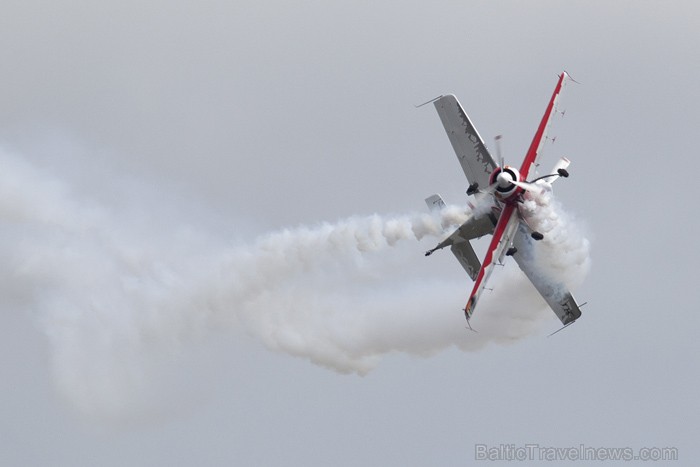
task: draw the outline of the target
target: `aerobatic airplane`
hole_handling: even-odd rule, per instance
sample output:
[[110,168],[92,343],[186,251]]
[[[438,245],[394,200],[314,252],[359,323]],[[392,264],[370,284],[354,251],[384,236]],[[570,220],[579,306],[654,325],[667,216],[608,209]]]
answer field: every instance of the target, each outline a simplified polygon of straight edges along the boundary
[[[569,159],[561,158],[555,165],[551,174],[527,181],[537,162],[538,156],[546,139],[545,133],[553,114],[557,112],[556,105],[562,87],[567,79],[571,79],[566,72],[562,72],[531,144],[519,169],[505,165],[499,153],[499,166],[495,163],[478,132],[454,95],[441,96],[423,104],[434,103],[440,118],[469,183],[467,194],[475,198],[472,208],[472,216],[453,233],[434,248],[426,252],[426,257],[439,249],[449,246],[467,273],[475,282],[464,311],[468,323],[495,264],[503,262],[505,256],[512,256],[522,270],[555,313],[565,327],[577,320],[582,315],[579,307],[565,285],[551,278],[546,278],[535,270],[532,264],[532,243],[544,239],[543,234],[532,229],[528,223],[528,215],[523,206],[523,201],[533,193],[551,188],[551,183],[559,177],[568,177]],[[487,234],[493,235],[482,264],[476,255],[469,241]],[[425,200],[430,209],[440,209],[446,205],[439,195],[433,195]],[[479,208],[488,202],[487,209]],[[497,150],[500,138],[496,137]]]

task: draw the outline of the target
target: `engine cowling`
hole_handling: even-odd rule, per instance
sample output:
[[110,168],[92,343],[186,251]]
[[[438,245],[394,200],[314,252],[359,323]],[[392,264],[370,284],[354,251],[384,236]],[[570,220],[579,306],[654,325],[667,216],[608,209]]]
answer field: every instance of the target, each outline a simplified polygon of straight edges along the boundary
[[512,182],[520,182],[520,175],[518,170],[509,166],[497,167],[492,173],[490,177],[490,184],[497,184],[494,194],[499,198],[503,200],[507,199],[516,194],[519,188]]

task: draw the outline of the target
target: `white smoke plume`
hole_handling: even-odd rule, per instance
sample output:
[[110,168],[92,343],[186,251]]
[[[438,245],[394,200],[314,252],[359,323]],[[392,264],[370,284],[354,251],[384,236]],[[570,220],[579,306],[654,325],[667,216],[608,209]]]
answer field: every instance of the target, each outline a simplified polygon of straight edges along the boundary
[[[264,235],[251,242],[232,246],[214,234],[172,224],[166,228],[149,226],[149,213],[135,210],[127,219],[118,211],[78,197],[64,183],[15,156],[0,151],[0,221],[2,225],[2,265],[0,270],[7,306],[23,304],[34,312],[49,340],[53,372],[58,389],[86,413],[123,414],[143,392],[152,391],[148,377],[161,356],[177,355],[183,343],[205,338],[213,328],[234,334],[241,329],[260,340],[268,348],[301,357],[339,372],[365,374],[377,365],[382,355],[397,351],[426,356],[452,346],[465,350],[478,349],[491,342],[510,342],[535,332],[542,318],[556,319],[514,263],[492,277],[493,293],[484,293],[472,323],[480,333],[466,332],[463,313],[459,311],[473,285],[465,273],[451,281],[400,274],[412,263],[425,260],[416,241],[428,236],[435,242],[470,215],[463,208],[449,207],[438,214],[352,217],[338,222],[288,229]],[[536,256],[543,269],[577,286],[589,268],[589,245],[578,228],[548,193],[532,201],[541,207],[531,221],[545,234]]]

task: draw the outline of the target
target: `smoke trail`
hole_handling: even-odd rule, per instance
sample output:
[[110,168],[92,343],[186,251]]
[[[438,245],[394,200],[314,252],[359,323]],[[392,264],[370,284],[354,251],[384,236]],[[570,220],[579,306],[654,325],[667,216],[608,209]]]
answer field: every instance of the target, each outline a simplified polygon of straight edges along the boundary
[[[473,322],[480,334],[466,333],[461,308],[472,283],[463,275],[449,282],[399,273],[423,257],[414,242],[426,237],[442,237],[446,229],[464,222],[470,213],[452,206],[437,214],[353,217],[333,223],[299,227],[263,235],[251,243],[230,246],[225,239],[179,225],[157,226],[145,221],[151,213],[118,214],[104,206],[78,199],[63,182],[8,154],[0,153],[0,219],[3,225],[1,276],[5,294],[33,309],[49,339],[54,377],[60,391],[86,412],[113,415],[129,412],[135,401],[154,390],[147,375],[156,370],[161,357],[170,358],[184,343],[207,337],[211,329],[244,330],[271,349],[295,355],[340,372],[364,374],[376,366],[382,355],[396,351],[426,356],[452,346],[471,351],[492,342],[510,342],[534,332],[543,317],[553,318],[533,288],[513,264],[492,278],[496,292],[483,296]],[[538,265],[576,286],[588,269],[588,242],[548,193],[530,201],[540,207],[532,221],[547,235],[537,250]]]

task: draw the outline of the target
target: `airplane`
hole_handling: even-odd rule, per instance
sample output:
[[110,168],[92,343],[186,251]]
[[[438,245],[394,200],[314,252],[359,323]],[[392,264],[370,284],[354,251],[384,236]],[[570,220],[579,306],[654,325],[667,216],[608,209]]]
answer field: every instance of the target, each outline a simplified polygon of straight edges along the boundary
[[[558,81],[530,146],[519,169],[506,165],[500,154],[499,135],[495,139],[500,164],[494,161],[483,140],[455,96],[451,94],[438,97],[423,104],[433,103],[469,183],[467,195],[474,197],[475,203],[468,203],[472,209],[471,217],[434,248],[426,252],[426,256],[448,246],[475,284],[464,309],[468,325],[471,330],[470,320],[495,264],[502,264],[506,256],[512,256],[525,274],[555,313],[565,328],[575,322],[581,315],[580,307],[565,285],[552,279],[545,279],[531,266],[532,243],[543,239],[544,235],[529,226],[523,203],[532,193],[551,188],[551,183],[561,177],[569,177],[568,167],[571,162],[564,156],[557,162],[550,174],[527,181],[547,139],[545,134],[552,115],[557,112],[556,105],[565,80],[573,80],[564,70],[558,77]],[[493,235],[482,263],[478,260],[470,241],[488,234]],[[431,210],[440,209],[446,205],[438,194],[429,197],[425,200]]]

